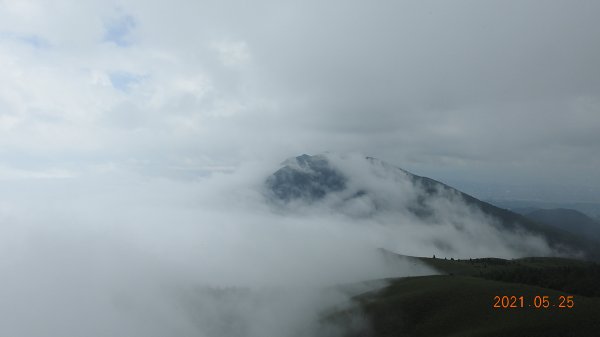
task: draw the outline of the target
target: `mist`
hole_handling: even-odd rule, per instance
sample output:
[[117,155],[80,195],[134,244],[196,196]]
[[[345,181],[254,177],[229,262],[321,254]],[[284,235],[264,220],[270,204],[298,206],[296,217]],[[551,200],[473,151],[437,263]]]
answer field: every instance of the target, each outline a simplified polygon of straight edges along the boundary
[[[385,259],[378,249],[416,256],[445,256],[459,258],[487,256],[512,257],[551,253],[543,240],[527,233],[504,233],[479,211],[466,206],[456,197],[440,195],[429,200],[436,213],[425,220],[410,214],[405,206],[423,191],[408,184],[398,172],[384,166],[369,166],[361,155],[329,155],[330,161],[351,178],[347,191],[331,195],[318,204],[298,203],[278,205],[268,201],[264,181],[278,166],[270,167],[271,163],[248,163],[231,172],[221,173],[190,180],[150,178],[123,171],[97,173],[94,177],[54,179],[25,179],[8,181],[1,197],[1,280],[0,328],[3,335],[33,336],[165,336],[295,336],[343,333],[343,327],[329,326],[323,313],[352,307],[351,296],[386,284],[362,282],[394,277],[436,274],[434,270],[410,261]],[[344,195],[358,189],[367,190],[381,200],[357,199],[343,206]]]
[[[51,179],[12,181],[6,191],[17,191],[2,195],[1,231],[2,281],[0,315],[2,335],[35,336],[168,336],[274,336],[314,334],[322,310],[348,305],[349,294],[328,288],[339,283],[349,283],[385,277],[432,272],[425,268],[387,264],[362,237],[360,228],[315,218],[275,215],[267,208],[259,189],[261,171],[251,166],[229,174],[220,174],[197,181],[150,180],[133,175],[100,175],[91,179]],[[237,288],[216,296],[215,291]]]

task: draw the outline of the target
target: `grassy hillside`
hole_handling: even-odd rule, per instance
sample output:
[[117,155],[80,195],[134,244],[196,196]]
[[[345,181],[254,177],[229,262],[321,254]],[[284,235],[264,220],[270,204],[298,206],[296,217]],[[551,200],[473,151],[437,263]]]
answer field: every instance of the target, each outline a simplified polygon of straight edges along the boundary
[[[510,260],[491,258],[464,260],[452,260],[395,256],[399,258],[417,259],[435,268],[446,275],[415,277],[389,280],[390,284],[381,290],[369,292],[356,297],[358,310],[338,313],[330,318],[337,321],[356,319],[356,315],[361,315],[370,326],[351,336],[369,336],[376,337],[401,336],[596,336],[600,330],[600,296],[597,289],[600,282],[600,269],[598,264],[577,260],[558,258],[529,258]],[[523,308],[494,308],[495,296],[523,296]],[[551,305],[547,308],[535,308],[535,296],[548,296]],[[574,308],[558,308],[561,296],[573,296]],[[583,280],[587,281],[577,289],[577,283]]]
[[440,271],[448,274],[479,277],[492,280],[532,285],[587,296],[600,296],[600,265],[592,262],[562,258],[538,257],[509,260],[494,258],[489,258],[462,260],[451,260],[428,258],[417,258]]
[[[396,336],[575,336],[593,336],[600,331],[600,299],[580,296],[574,296],[575,307],[562,309],[554,307],[538,309],[531,307],[534,296],[548,296],[554,304],[558,303],[558,296],[568,294],[539,287],[488,280],[469,276],[452,276],[444,275],[407,278],[392,280],[390,285],[380,291],[363,294],[357,298],[362,312],[370,324],[368,331],[361,331],[358,335],[379,337]],[[526,308],[493,309],[494,297],[504,295],[524,296]]]

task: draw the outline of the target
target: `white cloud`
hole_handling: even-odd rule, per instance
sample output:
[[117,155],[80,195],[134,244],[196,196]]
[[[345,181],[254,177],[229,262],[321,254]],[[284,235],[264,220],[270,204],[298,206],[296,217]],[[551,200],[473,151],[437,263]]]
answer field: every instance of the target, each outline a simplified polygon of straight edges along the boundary
[[221,61],[225,66],[240,66],[245,64],[249,62],[251,57],[247,43],[243,41],[220,41],[222,42],[213,43],[212,46],[218,53]]
[[63,169],[47,169],[42,171],[36,170],[30,170],[5,167],[0,166],[0,180],[19,180],[42,179],[63,179],[72,178],[76,177],[76,173]]
[[[284,158],[302,152],[359,151],[387,159],[402,166],[450,177],[476,177],[474,169],[506,182],[523,176],[541,183],[556,175],[580,169],[581,175],[568,175],[574,184],[597,180],[593,171],[573,165],[593,167],[598,156],[594,128],[598,120],[591,103],[584,109],[581,100],[596,101],[594,76],[596,47],[568,36],[591,36],[596,29],[583,7],[554,4],[543,9],[549,19],[557,21],[580,18],[566,30],[539,30],[525,20],[539,9],[524,5],[514,27],[509,27],[489,9],[476,6],[467,11],[460,6],[398,4],[374,7],[357,3],[288,5],[265,1],[237,11],[239,3],[213,5],[180,1],[170,5],[135,1],[82,3],[63,0],[53,2],[29,1],[3,1],[0,31],[16,38],[0,39],[2,73],[0,91],[4,130],[12,130],[2,138],[4,151],[35,153],[52,149],[70,160],[121,160],[119,153],[148,158],[175,146],[188,157],[208,156],[224,165],[241,162],[252,156]],[[555,34],[561,46],[547,50],[531,41],[545,41]],[[495,51],[520,49],[521,53],[512,58],[500,58]],[[556,168],[550,178],[536,163]],[[454,16],[467,18],[461,25],[451,25]],[[522,69],[536,69],[538,76],[523,75]],[[566,74],[561,80],[554,80],[555,68]],[[37,49],[32,41],[44,41],[46,47]],[[123,129],[136,130],[136,135],[125,136]],[[482,25],[491,27],[489,32],[476,28]],[[462,36],[472,36],[478,47]],[[500,12],[512,7],[495,5]],[[548,156],[547,151],[564,155]]]
[[118,47],[129,47],[132,43],[132,30],[135,29],[136,24],[135,20],[132,16],[125,14],[121,14],[117,16],[110,19],[105,25],[105,31],[104,40],[115,43]]

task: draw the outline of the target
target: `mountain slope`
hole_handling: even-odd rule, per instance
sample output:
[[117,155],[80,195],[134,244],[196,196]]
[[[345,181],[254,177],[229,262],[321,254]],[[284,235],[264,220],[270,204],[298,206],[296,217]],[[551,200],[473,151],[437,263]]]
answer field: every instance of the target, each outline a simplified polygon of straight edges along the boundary
[[502,208],[505,208],[523,215],[539,209],[555,209],[559,208],[575,210],[585,214],[593,219],[600,220],[600,204],[591,202],[550,202],[526,200],[485,200],[488,202]]
[[[600,279],[600,266],[596,263],[560,258],[528,258],[509,260],[489,258],[461,260],[404,256],[382,251],[388,259],[411,259],[425,263],[448,275],[423,276],[387,280],[389,284],[383,288],[354,297],[357,307],[351,310],[337,312],[328,318],[341,324],[361,316],[366,323],[362,329],[346,336],[369,336],[374,337],[397,336],[594,336],[599,328],[600,300],[597,285]],[[523,297],[523,301],[517,300],[513,303],[516,308],[495,307],[496,296],[508,296]],[[568,307],[565,302],[569,295],[574,306]],[[548,306],[544,307],[543,296],[547,296]],[[589,282],[584,283],[586,274]],[[535,280],[532,275],[541,276]],[[536,302],[535,296],[542,297]]]
[[583,235],[600,241],[600,223],[584,214],[578,211],[570,209],[559,209],[539,209],[525,214],[526,217],[534,221],[552,226],[553,227],[578,235]]
[[283,207],[287,205],[300,203],[310,205],[328,205],[336,211],[345,212],[356,218],[372,216],[376,214],[395,212],[406,214],[429,223],[450,223],[457,228],[466,228],[464,222],[476,214],[480,223],[489,220],[492,226],[503,232],[512,234],[529,233],[543,237],[554,251],[567,255],[582,252],[586,257],[598,260],[600,255],[597,245],[591,241],[558,228],[541,224],[516,213],[489,204],[433,179],[416,175],[372,157],[353,157],[349,159],[333,155],[320,155],[312,156],[304,154],[300,156],[286,160],[281,168],[265,180],[269,200]]
[[[570,294],[539,287],[513,283],[502,282],[467,276],[424,276],[390,280],[390,285],[381,290],[366,293],[356,298],[359,305],[358,311],[369,324],[364,330],[348,336],[367,336],[376,337],[399,336],[538,336],[548,337],[553,336],[594,336],[600,328],[600,299],[574,295],[575,306],[571,308],[557,308],[561,296],[570,296]],[[493,308],[495,296],[523,296],[524,308]],[[547,296],[551,304],[550,308],[535,308],[534,300],[535,296]],[[331,318],[341,322],[352,317],[356,317],[356,312],[342,312]]]

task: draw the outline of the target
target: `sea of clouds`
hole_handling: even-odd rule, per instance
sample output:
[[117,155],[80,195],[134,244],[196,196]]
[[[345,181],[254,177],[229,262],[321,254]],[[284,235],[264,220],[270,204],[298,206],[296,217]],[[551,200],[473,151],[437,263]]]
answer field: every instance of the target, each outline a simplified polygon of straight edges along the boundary
[[[467,257],[495,256],[508,257],[551,253],[542,239],[525,233],[504,233],[491,219],[464,203],[457,195],[435,194],[426,202],[435,211],[430,217],[418,218],[405,207],[424,191],[410,182],[407,174],[385,165],[370,162],[357,155],[330,155],[328,160],[348,178],[346,190],[334,193],[317,203],[279,205],[270,200],[263,181],[277,168],[257,162],[245,164],[230,172],[215,173],[197,179],[175,180],[162,177],[151,177],[115,170],[81,178],[25,178],[6,181],[0,197],[0,299],[0,334],[27,337],[46,336],[294,336],[341,333],[344,329],[326,324],[326,313],[351,307],[351,296],[374,288],[373,284],[350,291],[336,286],[394,277],[433,274],[434,270],[407,260],[390,261],[380,253],[379,248],[407,255]],[[369,191],[365,196],[347,201],[346,195],[356,190]]]

